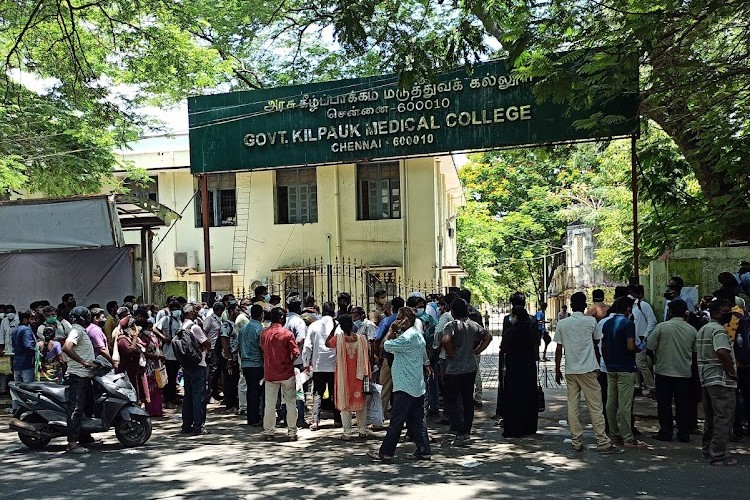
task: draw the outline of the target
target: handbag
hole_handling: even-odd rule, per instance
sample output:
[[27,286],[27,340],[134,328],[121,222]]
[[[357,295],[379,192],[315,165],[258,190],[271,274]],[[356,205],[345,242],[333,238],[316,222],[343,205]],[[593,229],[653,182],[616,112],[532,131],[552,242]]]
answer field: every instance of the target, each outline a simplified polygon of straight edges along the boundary
[[164,388],[168,382],[168,377],[166,367],[163,363],[159,362],[158,366],[155,371],[155,378],[157,387],[160,389]]
[[363,394],[373,394],[373,385],[370,376],[364,376],[363,379],[363,391],[362,389]]

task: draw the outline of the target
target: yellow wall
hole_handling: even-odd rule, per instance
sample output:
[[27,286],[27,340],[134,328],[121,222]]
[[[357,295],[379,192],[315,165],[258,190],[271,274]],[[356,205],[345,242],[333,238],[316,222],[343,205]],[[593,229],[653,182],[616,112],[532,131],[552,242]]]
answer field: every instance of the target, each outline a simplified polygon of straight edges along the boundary
[[[332,258],[355,258],[367,265],[399,268],[398,276],[417,281],[438,281],[439,249],[438,238],[442,234],[444,241],[442,266],[456,266],[455,238],[448,238],[446,221],[452,216],[463,201],[455,167],[449,156],[402,160],[401,165],[402,219],[365,221],[357,221],[356,164],[317,167],[318,222],[309,224],[275,224],[275,170],[237,173],[238,198],[242,191],[239,186],[249,184],[249,200],[250,214],[244,280],[245,287],[255,280],[264,281],[271,278],[271,270],[301,266],[314,258],[328,260],[328,235],[331,239]],[[122,156],[136,165],[149,169],[149,174],[158,176],[159,202],[180,213],[193,195],[195,188],[194,179],[185,164],[185,152],[172,152],[161,153],[155,152],[125,152]],[[193,201],[166,237],[167,228],[160,229],[154,238],[155,262],[161,269],[162,280],[187,279],[196,280],[195,276],[179,274],[174,268],[174,252],[198,252],[199,270],[203,269],[203,229],[195,227],[195,209]],[[236,226],[210,228],[212,271],[217,272],[233,270],[233,251]],[[139,243],[138,232],[126,235],[128,242]],[[238,219],[243,205],[243,200],[238,199]],[[448,222],[455,229],[455,220]],[[235,289],[243,285],[235,282]]]

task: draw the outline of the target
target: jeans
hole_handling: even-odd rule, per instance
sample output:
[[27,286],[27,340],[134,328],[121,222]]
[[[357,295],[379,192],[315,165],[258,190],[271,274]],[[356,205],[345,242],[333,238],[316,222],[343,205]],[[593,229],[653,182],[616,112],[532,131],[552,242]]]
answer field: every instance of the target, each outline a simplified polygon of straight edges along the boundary
[[174,403],[177,399],[177,376],[179,371],[180,365],[178,361],[166,359],[165,362],[165,366],[167,371],[168,381],[163,390],[163,398],[166,403]]
[[226,408],[234,408],[238,407],[238,399],[239,369],[236,364],[232,367],[233,371],[230,375],[229,370],[229,364],[225,361],[223,364],[222,370],[224,393],[224,404]]
[[219,387],[219,383],[222,372],[221,369],[221,355],[218,347],[216,348],[208,349],[206,352],[206,362],[208,370],[208,385],[210,389],[210,395],[215,399],[220,399]]
[[597,372],[590,372],[581,374],[566,374],[568,418],[572,444],[575,448],[582,446],[582,438],[583,430],[580,420],[580,412],[581,392],[584,396],[597,442],[597,448],[605,449],[611,447],[611,441],[607,435],[601,395],[601,388],[598,381]]
[[261,410],[264,397],[261,382],[264,376],[264,371],[263,367],[244,367],[242,369],[247,385],[247,424],[255,424],[261,422],[262,418]]
[[704,430],[702,440],[702,446],[703,452],[709,455],[712,460],[716,460],[724,458],[726,454],[726,448],[729,441],[733,423],[736,400],[735,389],[718,385],[703,387],[703,401],[705,417]]
[[70,373],[66,378],[69,388],[68,412],[67,423],[67,439],[69,443],[76,443],[80,440],[81,434],[81,421],[83,416],[86,403],[91,387],[91,378],[78,376]]
[[393,390],[393,384],[390,364],[384,357],[379,374],[379,382],[382,387],[381,392],[381,397],[383,413],[385,415],[386,411],[389,409]]
[[599,371],[597,377],[600,388],[601,397],[604,416],[605,422],[605,432],[609,435],[609,423],[606,410],[607,404],[608,381],[607,380],[607,372],[603,372]]
[[675,399],[677,427],[677,437],[681,440],[688,440],[690,432],[689,414],[688,410],[689,400],[689,383],[690,379],[686,377],[674,377],[657,374],[655,376],[656,392],[658,416],[660,426],[659,435],[665,438],[671,439],[673,434],[673,422],[672,401]]
[[[334,388],[334,372],[313,372],[313,397],[312,420],[313,423],[318,424],[320,420],[320,414],[322,399],[327,387],[330,396],[333,400]],[[341,415],[340,411],[334,408],[334,423],[341,423]]]
[[[31,369],[17,370],[13,371],[14,376],[14,380],[16,383],[31,382],[35,382],[35,375],[34,370],[32,367]],[[19,404],[14,400],[12,403],[12,409],[16,410]]]
[[434,376],[426,380],[427,384],[428,407],[429,411],[435,413],[439,412],[440,405],[439,398],[440,391],[439,388],[439,378],[437,374],[437,364],[432,365]]
[[184,385],[184,389],[185,393],[182,408],[182,430],[187,432],[191,430],[195,432],[202,430],[206,419],[206,405],[207,397],[210,397],[210,392],[207,385],[208,379],[208,371],[207,367],[197,366],[199,367],[189,369],[183,367]]
[[287,408],[287,427],[289,436],[296,436],[297,432],[296,419],[297,419],[296,396],[296,379],[294,376],[289,379],[284,381],[274,382],[265,381],[265,406],[263,424],[265,435],[273,435],[276,427],[276,407],[279,391],[281,388],[282,398]]
[[[474,372],[460,374],[446,374],[444,378],[444,388],[445,408],[453,427],[459,436],[465,436],[469,435],[472,427],[474,416],[474,407],[473,403],[475,378],[477,374]],[[459,410],[459,399],[462,404],[462,411]]]
[[242,411],[242,410],[247,411],[248,408],[247,403],[247,388],[248,388],[246,379],[244,375],[244,371],[240,368],[239,376],[238,389],[238,409]]
[[611,434],[613,438],[621,438],[626,442],[632,442],[634,438],[632,430],[631,420],[635,383],[635,372],[608,372],[607,377],[608,389],[606,410]]
[[380,449],[380,455],[393,457],[405,423],[417,446],[416,455],[428,456],[432,455],[424,423],[424,396],[414,397],[403,391],[394,391],[393,396],[393,404],[389,426],[385,437]]

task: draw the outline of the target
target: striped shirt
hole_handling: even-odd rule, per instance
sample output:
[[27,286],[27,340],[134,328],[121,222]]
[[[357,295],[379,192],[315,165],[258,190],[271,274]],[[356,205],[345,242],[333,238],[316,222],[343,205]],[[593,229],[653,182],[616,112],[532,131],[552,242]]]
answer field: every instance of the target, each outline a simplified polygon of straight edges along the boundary
[[737,382],[728,377],[716,353],[719,349],[726,349],[734,362],[734,354],[729,342],[729,338],[727,333],[723,326],[713,319],[698,331],[696,345],[699,377],[702,386],[705,387],[718,385],[731,388],[737,388]]

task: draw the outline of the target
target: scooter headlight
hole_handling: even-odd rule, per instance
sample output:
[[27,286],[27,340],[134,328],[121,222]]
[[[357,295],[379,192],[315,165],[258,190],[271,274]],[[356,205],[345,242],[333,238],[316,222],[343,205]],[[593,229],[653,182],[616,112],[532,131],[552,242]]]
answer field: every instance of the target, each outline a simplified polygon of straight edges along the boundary
[[129,401],[134,402],[138,401],[137,400],[137,395],[135,391],[135,390],[120,387],[116,389],[118,390],[117,391],[126,397]]

